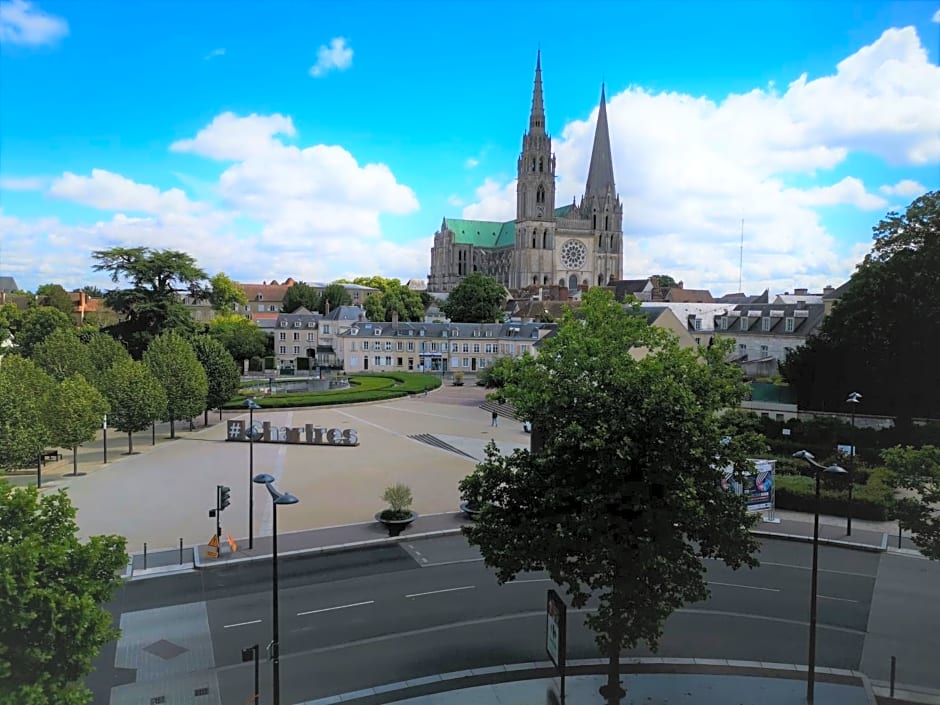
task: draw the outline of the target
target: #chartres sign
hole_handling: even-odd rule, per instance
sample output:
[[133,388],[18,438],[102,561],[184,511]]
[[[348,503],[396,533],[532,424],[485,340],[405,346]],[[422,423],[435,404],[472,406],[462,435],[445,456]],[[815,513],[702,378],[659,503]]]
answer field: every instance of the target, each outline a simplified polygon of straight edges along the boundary
[[[337,446],[357,446],[359,442],[356,430],[320,427],[311,424],[307,424],[301,427],[279,427],[272,425],[269,421],[264,421],[259,425],[256,421],[255,425],[258,434],[253,441],[260,443],[270,443]],[[249,441],[247,423],[240,418],[227,422],[227,441]]]

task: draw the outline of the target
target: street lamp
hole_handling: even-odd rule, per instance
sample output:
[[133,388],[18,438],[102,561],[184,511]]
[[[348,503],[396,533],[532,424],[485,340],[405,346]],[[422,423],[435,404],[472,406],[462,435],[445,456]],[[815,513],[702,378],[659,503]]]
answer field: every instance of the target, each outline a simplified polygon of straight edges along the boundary
[[837,465],[824,466],[815,460],[814,456],[806,450],[800,450],[792,455],[805,461],[814,469],[815,483],[814,521],[811,588],[810,625],[808,667],[807,692],[806,701],[811,705],[814,701],[816,639],[817,601],[818,567],[819,511],[820,489],[820,481],[821,473],[834,474],[846,474],[846,470]]
[[857,392],[851,392],[845,402],[850,404],[851,412],[851,420],[852,432],[850,442],[850,469],[848,491],[847,516],[847,523],[846,527],[847,536],[851,536],[852,522],[852,502],[854,483],[852,475],[855,469],[856,440],[855,425],[855,419],[856,407],[861,401],[862,395]]
[[254,401],[253,397],[245,400],[244,404],[249,410],[249,423],[247,433],[249,444],[249,515],[248,520],[249,542],[249,549],[253,549],[253,492],[252,483],[254,475],[253,470],[253,444],[255,439],[262,433],[254,428],[253,419],[253,410],[262,408]]
[[273,618],[273,631],[270,651],[273,667],[273,705],[280,705],[279,652],[279,616],[278,593],[278,561],[277,538],[277,509],[279,505],[288,505],[295,504],[300,500],[290,493],[281,493],[273,485],[275,478],[267,473],[263,473],[253,477],[253,482],[265,485],[272,499],[273,505],[272,586]]

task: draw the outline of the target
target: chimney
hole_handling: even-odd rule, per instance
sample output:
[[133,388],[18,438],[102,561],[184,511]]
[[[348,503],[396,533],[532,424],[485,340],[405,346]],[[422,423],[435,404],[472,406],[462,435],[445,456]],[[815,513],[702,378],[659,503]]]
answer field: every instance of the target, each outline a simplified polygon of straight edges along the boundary
[[324,316],[328,315],[330,312],[330,304],[328,299],[324,303]]
[[834,287],[831,287],[833,286],[827,284],[823,289],[823,294],[828,294],[834,291]]
[[364,322],[365,320],[365,316],[364,312],[360,312],[358,316],[358,320],[361,322]]
[[795,288],[794,291],[794,295],[808,295],[808,288]]
[[393,310],[391,320],[393,329],[397,329],[399,321],[399,315],[397,310]]

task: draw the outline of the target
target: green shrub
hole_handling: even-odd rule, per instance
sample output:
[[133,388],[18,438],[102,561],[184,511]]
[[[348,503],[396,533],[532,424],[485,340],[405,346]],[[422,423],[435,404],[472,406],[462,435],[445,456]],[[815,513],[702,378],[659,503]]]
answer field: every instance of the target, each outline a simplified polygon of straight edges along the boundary
[[413,501],[413,496],[410,487],[402,483],[400,483],[387,487],[384,492],[382,498],[390,507],[381,513],[381,518],[391,520],[397,520],[406,519],[410,516],[411,512],[410,508]]
[[269,356],[264,358],[264,370],[274,370],[276,365],[275,357]]
[[[891,491],[884,483],[884,475],[878,473],[881,467],[872,473],[868,484],[853,490],[853,500],[849,503],[844,481],[824,477],[822,482],[819,505],[820,513],[837,516],[848,516],[849,507],[854,518],[877,521],[887,521],[888,508],[891,502]],[[777,486],[775,490],[775,507],[779,509],[810,513],[815,512],[815,478],[803,475],[777,475],[775,479]]]
[[260,372],[263,370],[264,362],[260,357],[254,356],[249,361],[249,370],[255,372]]

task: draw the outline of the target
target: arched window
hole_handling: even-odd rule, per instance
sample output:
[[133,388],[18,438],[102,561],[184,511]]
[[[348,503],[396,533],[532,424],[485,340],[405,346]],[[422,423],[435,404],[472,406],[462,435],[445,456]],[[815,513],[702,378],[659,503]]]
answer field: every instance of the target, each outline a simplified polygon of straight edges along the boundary
[[597,216],[595,212],[593,215],[593,229],[596,229],[597,227]]
[[549,278],[547,275],[543,277],[543,285],[547,286],[549,283]]
[[544,169],[543,158],[540,157],[538,163],[538,171],[542,173]]
[[536,240],[536,236],[533,231],[532,243],[532,247],[534,250],[537,246]]
[[545,193],[543,185],[539,185],[537,190],[536,197],[536,202],[540,204],[545,202]]
[[538,275],[533,275],[532,280],[533,285],[537,285],[538,281]]
[[534,172],[536,167],[536,161],[534,157],[533,157],[531,161],[531,171]]
[[561,278],[559,281],[559,287],[564,288],[565,286],[565,282],[564,278]]
[[604,281],[603,274],[599,274],[598,277],[598,286],[604,285],[603,284]]
[[578,287],[577,276],[573,274],[569,276],[568,287],[571,290],[576,290]]
[[548,246],[548,233],[547,229],[543,231],[542,248],[547,250]]
[[604,241],[603,235],[599,235],[598,244],[599,249],[603,249],[603,239]]
[[607,215],[605,215],[605,230],[609,230],[609,216]]

